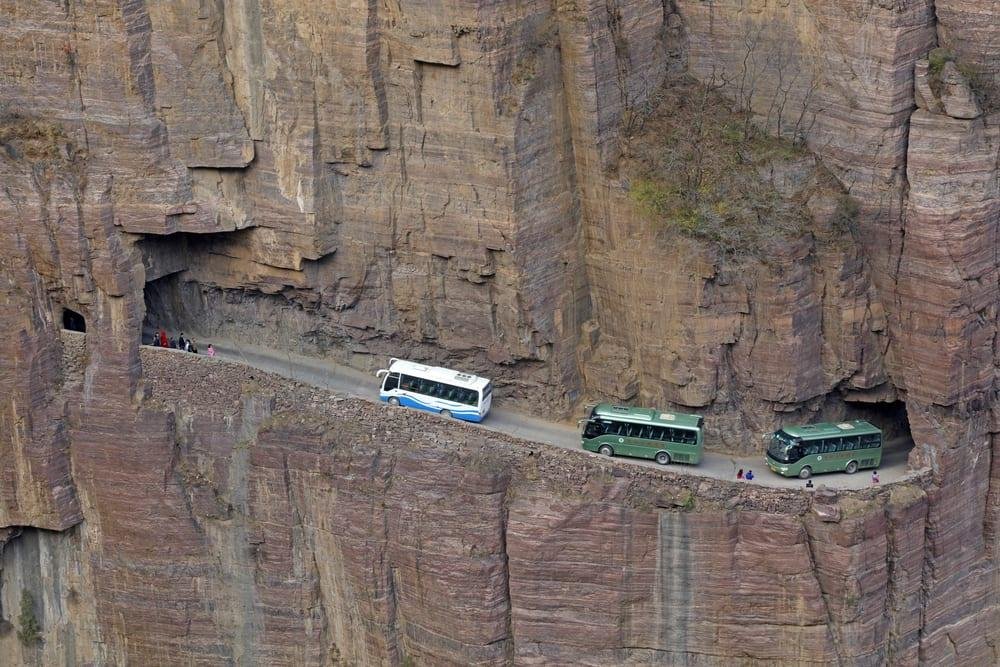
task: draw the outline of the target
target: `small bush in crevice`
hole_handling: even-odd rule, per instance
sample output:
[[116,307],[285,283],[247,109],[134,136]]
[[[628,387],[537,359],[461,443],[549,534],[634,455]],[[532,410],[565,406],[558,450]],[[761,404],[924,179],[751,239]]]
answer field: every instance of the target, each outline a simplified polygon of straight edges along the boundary
[[838,197],[837,207],[832,221],[832,225],[835,231],[852,234],[856,233],[858,217],[860,209],[858,202],[849,195],[845,194]]
[[980,105],[986,114],[1000,109],[1000,86],[993,76],[974,65],[962,61],[950,50],[939,46],[927,53],[927,58],[929,66],[928,71],[930,88],[935,96],[940,98],[943,91],[942,73],[946,64],[952,62],[965,79]]
[[18,640],[26,647],[30,647],[36,645],[41,642],[41,627],[37,619],[34,608],[34,599],[30,592],[23,589],[20,604],[20,613],[18,619],[19,629],[17,633]]

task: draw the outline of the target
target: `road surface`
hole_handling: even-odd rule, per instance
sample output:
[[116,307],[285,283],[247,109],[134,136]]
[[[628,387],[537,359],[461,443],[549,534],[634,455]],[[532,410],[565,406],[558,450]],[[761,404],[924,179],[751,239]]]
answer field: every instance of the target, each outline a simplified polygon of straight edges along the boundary
[[[212,339],[219,358],[244,364],[298,381],[378,403],[378,380],[371,374],[322,359]],[[550,422],[495,405],[485,421],[475,426],[512,435],[530,441],[575,450],[580,450],[580,435],[575,422]],[[696,466],[674,464],[669,467],[672,471],[699,477],[734,480],[737,469],[753,470],[755,477],[751,484],[787,488],[804,488],[805,482],[796,478],[786,478],[773,473],[764,465],[763,454],[753,457],[737,457],[706,451],[700,464]],[[908,474],[907,456],[913,442],[903,438],[887,443],[879,473],[881,484],[900,480]],[[838,473],[816,475],[813,479],[816,488],[823,486],[841,489],[859,489],[871,486],[871,471],[863,470],[853,475]],[[628,465],[659,467],[654,461],[616,457],[615,461]],[[200,336],[198,340],[205,341],[208,337]]]

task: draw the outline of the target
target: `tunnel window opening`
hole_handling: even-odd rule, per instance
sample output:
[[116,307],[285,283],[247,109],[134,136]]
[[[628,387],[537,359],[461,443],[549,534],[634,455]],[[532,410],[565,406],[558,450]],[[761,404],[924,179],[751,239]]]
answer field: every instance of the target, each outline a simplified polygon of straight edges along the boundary
[[85,333],[86,331],[86,321],[83,315],[68,308],[64,308],[62,316],[63,324],[63,329],[73,331]]

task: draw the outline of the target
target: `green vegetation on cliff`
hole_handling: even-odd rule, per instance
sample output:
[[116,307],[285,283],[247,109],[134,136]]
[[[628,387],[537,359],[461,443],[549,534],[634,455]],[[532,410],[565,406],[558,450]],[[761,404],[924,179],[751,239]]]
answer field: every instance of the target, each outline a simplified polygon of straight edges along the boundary
[[41,641],[41,628],[36,616],[34,609],[34,598],[28,590],[22,590],[22,594],[20,604],[20,613],[18,618],[19,628],[17,632],[17,637],[22,644],[27,647],[33,646]]
[[[789,139],[771,136],[757,126],[747,114],[733,110],[732,103],[707,86],[687,80],[664,87],[657,107],[643,125],[642,132],[631,141],[623,162],[623,175],[628,179],[630,199],[660,232],[681,234],[711,243],[727,254],[764,256],[773,242],[796,237],[808,230],[812,220],[805,203],[820,190],[829,190],[830,196],[843,196],[833,179],[828,176],[805,147]],[[845,199],[834,219],[844,222],[838,231],[849,232],[857,207]]]

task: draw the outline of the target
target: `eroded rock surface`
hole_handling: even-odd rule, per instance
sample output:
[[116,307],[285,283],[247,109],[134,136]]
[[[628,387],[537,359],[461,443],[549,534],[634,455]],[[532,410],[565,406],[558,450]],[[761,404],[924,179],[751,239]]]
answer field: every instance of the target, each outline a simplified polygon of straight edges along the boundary
[[[761,662],[988,664],[997,662],[999,464],[997,458],[998,179],[996,1],[753,0],[481,3],[147,2],[4,0],[0,10],[0,345],[1,653],[26,663],[206,662],[333,663]],[[389,423],[350,401],[325,411],[329,398],[247,386],[251,378],[174,377],[138,355],[143,321],[330,356],[367,368],[391,354],[460,365],[496,378],[499,400],[563,414],[587,398],[610,397],[705,412],[713,448],[748,452],[773,425],[905,402],[915,464],[931,471],[918,485],[810,505],[798,494],[756,494],[558,459],[408,416]],[[636,208],[629,168],[655,121],[678,111],[660,91],[688,74],[793,152],[759,164],[757,186],[801,206],[801,232],[738,264],[706,238],[657,230]],[[9,630],[23,589],[34,590],[45,642],[26,649]],[[64,357],[57,332],[66,308],[83,316],[86,348]],[[857,204],[849,230],[838,226],[841,194]],[[209,392],[193,404],[183,395],[192,385]]]
[[[87,519],[64,534],[25,529],[4,543],[0,565],[2,609],[16,609],[21,590],[36,591],[44,643],[27,651],[11,633],[0,637],[0,650],[22,660],[158,663],[251,661],[273,664],[396,664],[408,661],[439,664],[585,664],[675,662],[711,654],[718,661],[857,662],[910,661],[920,648],[920,588],[930,477],[843,496],[781,491],[611,464],[592,455],[540,447],[418,413],[392,410],[292,383],[249,368],[171,352],[151,351],[142,358],[153,399],[100,444],[87,438],[74,443],[73,466]],[[76,404],[84,386],[78,372],[68,378],[63,394]],[[975,659],[986,655],[983,640],[970,638],[960,654]],[[81,340],[69,339],[68,355],[82,355]],[[87,414],[71,418],[74,429],[86,427]]]

